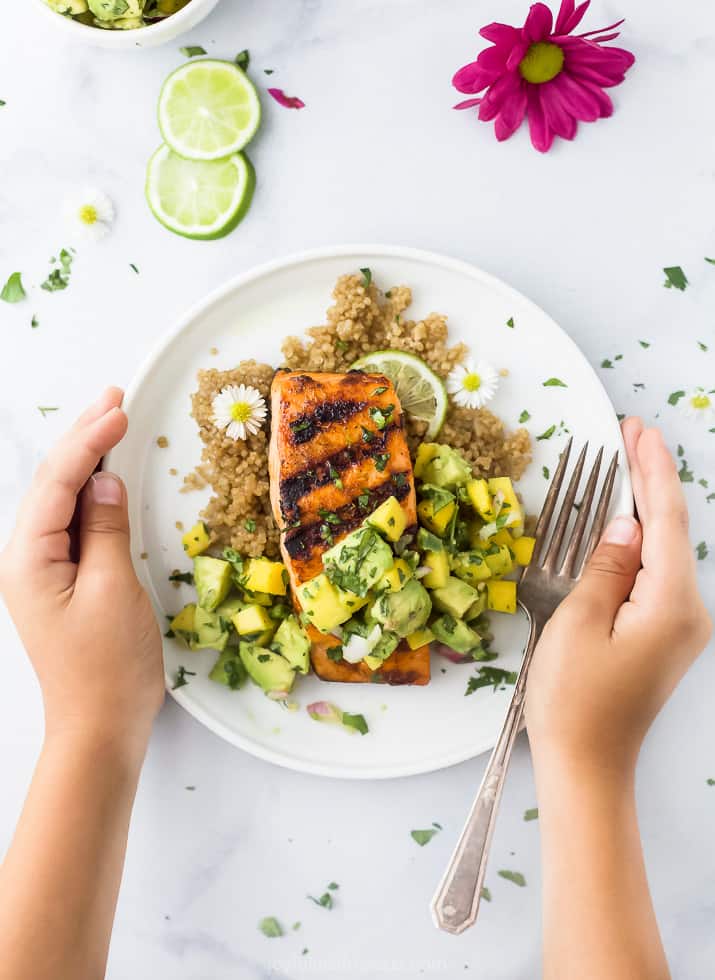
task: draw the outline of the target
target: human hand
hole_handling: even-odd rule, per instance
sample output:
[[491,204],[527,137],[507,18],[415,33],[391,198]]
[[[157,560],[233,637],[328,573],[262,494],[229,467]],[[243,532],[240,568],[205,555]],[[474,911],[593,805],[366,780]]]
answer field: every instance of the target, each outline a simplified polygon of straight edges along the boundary
[[579,583],[549,621],[536,648],[527,688],[526,715],[530,743],[537,754],[552,750],[571,759],[614,768],[632,767],[648,728],[692,662],[708,641],[713,626],[697,590],[693,550],[689,541],[687,508],[676,468],[658,429],[645,429],[641,419],[628,418],[622,426],[640,524],[631,517],[618,517],[608,526]]
[[[63,731],[132,744],[143,754],[154,717],[162,704],[164,692],[160,633],[148,598],[137,579],[130,558],[126,491],[120,479],[108,473],[93,473],[101,457],[121,440],[127,429],[127,417],[121,409],[122,391],[111,387],[81,416],[40,465],[20,509],[12,538],[0,556],[0,590],[37,674],[43,694],[47,735]],[[79,563],[70,560],[70,526],[79,503]]]

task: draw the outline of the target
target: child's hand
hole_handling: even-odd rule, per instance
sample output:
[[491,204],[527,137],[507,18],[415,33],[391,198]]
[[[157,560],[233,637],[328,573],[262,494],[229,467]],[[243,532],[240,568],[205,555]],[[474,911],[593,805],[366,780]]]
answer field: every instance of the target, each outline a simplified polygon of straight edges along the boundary
[[[102,456],[120,441],[127,429],[126,415],[121,411],[122,391],[109,388],[94,406],[85,412],[40,466],[21,508],[14,533],[0,560],[0,589],[39,678],[45,705],[47,734],[59,732],[85,733],[91,738],[127,738],[143,748],[164,694],[160,633],[148,598],[137,580],[130,558],[126,490],[116,476],[93,472]],[[70,527],[79,497],[79,564],[70,560]]]
[[580,583],[551,618],[537,647],[529,679],[526,712],[530,741],[537,754],[552,749],[563,756],[618,767],[633,765],[646,731],[684,673],[711,636],[711,621],[698,593],[693,552],[688,536],[688,514],[676,468],[659,432],[632,418],[622,424],[640,524],[630,518],[617,518],[607,529]]

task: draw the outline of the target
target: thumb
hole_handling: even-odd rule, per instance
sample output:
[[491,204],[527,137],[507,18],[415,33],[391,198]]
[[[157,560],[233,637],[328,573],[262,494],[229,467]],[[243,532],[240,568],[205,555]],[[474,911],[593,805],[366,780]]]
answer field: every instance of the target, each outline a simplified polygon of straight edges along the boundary
[[129,527],[126,490],[121,480],[112,473],[99,471],[90,478],[82,493],[80,515],[80,569],[102,566],[116,567],[124,563],[131,564],[129,549]]
[[585,611],[606,622],[610,633],[618,610],[628,598],[633,588],[636,576],[641,566],[642,533],[640,525],[633,517],[624,515],[615,518],[607,527],[599,543],[586,566],[581,580],[574,591],[573,596],[582,606]]

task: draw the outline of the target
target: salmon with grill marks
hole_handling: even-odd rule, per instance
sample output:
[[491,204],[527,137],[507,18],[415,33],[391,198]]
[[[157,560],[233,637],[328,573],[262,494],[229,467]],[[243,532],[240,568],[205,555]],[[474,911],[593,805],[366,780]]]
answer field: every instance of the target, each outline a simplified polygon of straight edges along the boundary
[[[271,393],[272,430],[269,451],[270,492],[274,517],[281,531],[281,552],[294,590],[323,571],[322,554],[356,528],[388,497],[395,496],[405,511],[408,528],[416,528],[417,521],[413,471],[404,431],[404,417],[394,386],[384,375],[359,372],[339,373],[308,373],[280,370],[274,377]],[[404,641],[375,673],[365,665],[330,660],[328,650],[340,642],[310,626],[306,627],[312,642],[311,659],[316,674],[326,680],[357,682],[377,680],[392,684],[427,684],[430,678],[428,645],[412,652]]]

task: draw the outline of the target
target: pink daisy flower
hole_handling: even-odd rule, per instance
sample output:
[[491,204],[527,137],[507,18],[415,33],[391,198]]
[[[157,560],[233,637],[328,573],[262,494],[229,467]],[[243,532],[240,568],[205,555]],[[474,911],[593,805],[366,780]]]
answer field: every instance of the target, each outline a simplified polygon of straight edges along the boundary
[[548,152],[556,135],[571,141],[576,133],[578,121],[591,122],[613,114],[613,104],[604,89],[620,84],[635,60],[633,54],[622,48],[604,46],[617,36],[622,20],[600,30],[578,35],[572,34],[590,6],[590,0],[575,5],[575,0],[563,0],[554,26],[551,10],[543,3],[533,3],[522,29],[499,23],[486,24],[478,33],[492,44],[480,53],[477,60],[459,69],[452,80],[457,91],[471,95],[485,91],[482,96],[468,99],[456,105],[457,110],[479,106],[478,118],[483,121],[495,120],[495,134],[499,141],[509,139],[527,116],[532,144],[541,152]]

